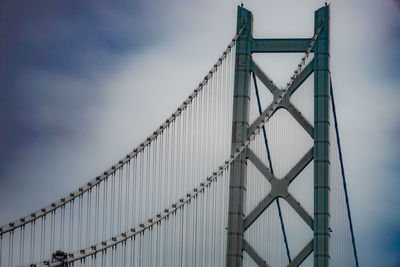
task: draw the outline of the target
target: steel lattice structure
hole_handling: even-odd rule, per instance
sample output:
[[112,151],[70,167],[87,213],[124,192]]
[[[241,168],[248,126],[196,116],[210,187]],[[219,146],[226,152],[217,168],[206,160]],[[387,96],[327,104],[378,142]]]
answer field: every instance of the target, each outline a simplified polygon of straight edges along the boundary
[[[234,161],[231,169],[230,184],[227,257],[226,266],[242,266],[243,250],[260,266],[269,266],[244,238],[244,233],[276,198],[284,198],[314,232],[314,237],[291,262],[288,266],[297,266],[314,250],[314,266],[329,266],[329,240],[330,236],[329,221],[330,214],[329,207],[329,129],[329,85],[330,81],[329,62],[329,6],[325,6],[315,12],[315,34],[312,38],[296,39],[254,39],[252,35],[253,19],[252,13],[243,7],[238,7],[237,22],[237,30],[244,29],[237,42],[235,71],[234,106],[232,129],[232,151],[234,151],[249,139],[251,134],[264,118],[264,114],[270,112],[268,120],[278,108],[285,108],[314,140],[314,146],[290,171],[283,179],[277,179],[258,157],[248,148]],[[304,52],[305,56],[292,77],[286,88],[281,90],[268,78],[252,59],[252,53],[298,53]],[[288,186],[314,158],[314,219],[307,213],[288,191]],[[244,207],[246,196],[247,172],[246,171],[248,158],[264,176],[271,185],[271,192],[245,218]],[[265,110],[256,121],[250,124],[249,119],[250,86],[251,72],[255,74],[273,94],[274,100],[270,107]],[[294,106],[290,102],[290,97],[294,92],[314,71],[314,126],[313,128]],[[303,68],[304,63],[310,52],[314,52],[314,59]]]

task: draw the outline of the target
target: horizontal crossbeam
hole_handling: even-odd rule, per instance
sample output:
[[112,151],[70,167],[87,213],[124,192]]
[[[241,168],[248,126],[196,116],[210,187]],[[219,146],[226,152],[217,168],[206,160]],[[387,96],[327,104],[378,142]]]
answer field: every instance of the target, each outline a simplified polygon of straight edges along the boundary
[[305,53],[310,44],[312,38],[295,38],[293,39],[253,39],[251,52],[254,53]]
[[247,253],[253,260],[258,266],[266,267],[270,267],[269,266],[261,257],[251,246],[244,238],[243,241],[243,248]]

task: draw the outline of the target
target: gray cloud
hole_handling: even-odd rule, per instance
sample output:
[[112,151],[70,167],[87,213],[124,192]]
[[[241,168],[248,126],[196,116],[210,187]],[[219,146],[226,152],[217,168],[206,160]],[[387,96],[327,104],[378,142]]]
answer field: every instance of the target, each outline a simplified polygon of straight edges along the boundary
[[[15,143],[9,151],[12,160],[1,166],[2,172],[0,192],[0,225],[30,212],[73,190],[108,167],[136,145],[166,118],[195,86],[212,65],[234,33],[237,1],[213,1],[161,4],[154,1],[146,5],[133,4],[117,10],[108,5],[87,6],[78,13],[78,24],[71,14],[29,26],[20,36],[9,35],[15,43],[18,39],[31,40],[29,47],[38,47],[36,51],[54,53],[56,61],[43,62],[20,60],[14,71],[18,97],[10,96],[8,105],[12,111],[9,118],[14,121],[9,130],[13,134],[12,126],[26,130],[23,141],[9,139]],[[399,132],[398,77],[398,61],[389,58],[398,46],[399,11],[393,2],[359,1],[354,2],[339,1],[332,3],[331,61],[333,82],[335,92],[352,208],[362,266],[394,265],[400,250],[399,240],[391,236],[399,236],[400,214],[395,205],[400,199],[396,192],[400,184],[398,180]],[[323,5],[322,1],[297,2],[289,1],[255,1],[244,4],[254,13],[254,36],[267,37],[296,37],[311,36],[313,31],[313,11]],[[285,73],[289,76],[294,67],[290,67],[293,58],[288,57],[287,62],[276,75],[278,81],[285,81]],[[92,39],[82,43],[79,39],[98,27],[103,29]],[[272,67],[280,63],[278,58],[262,64]],[[43,28],[48,21],[58,22],[57,26],[49,25],[46,32]],[[7,58],[9,64],[16,64],[12,58]],[[25,52],[27,59],[35,55]],[[54,10],[50,8],[44,15]]]

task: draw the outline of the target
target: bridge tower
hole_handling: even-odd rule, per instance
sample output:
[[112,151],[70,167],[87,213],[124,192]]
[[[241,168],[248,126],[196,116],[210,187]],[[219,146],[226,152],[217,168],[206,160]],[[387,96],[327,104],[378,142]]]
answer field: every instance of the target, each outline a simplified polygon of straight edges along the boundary
[[[244,238],[244,233],[251,225],[268,207],[276,198],[284,198],[290,205],[310,227],[314,233],[313,238],[300,253],[293,258],[288,266],[297,266],[309,255],[314,251],[314,266],[329,266],[330,253],[329,248],[330,233],[329,184],[329,168],[330,164],[329,153],[330,146],[329,137],[330,126],[329,119],[330,108],[329,103],[330,76],[329,63],[329,6],[325,6],[315,11],[315,34],[313,38],[274,39],[255,39],[252,35],[253,14],[248,10],[239,6],[237,13],[237,32],[242,31],[237,41],[236,50],[233,110],[232,133],[232,153],[244,143],[252,129],[249,119],[249,110],[251,98],[250,87],[251,72],[257,75],[274,96],[274,103],[281,94],[281,90],[275,87],[252,60],[252,53],[303,53],[307,51],[311,42],[311,50],[314,54],[313,60],[288,84],[287,93],[279,104],[279,108],[285,108],[302,126],[314,140],[314,148],[298,162],[284,179],[277,180],[262,163],[257,161],[249,149],[244,150],[242,154],[233,161],[230,172],[226,266],[233,267],[243,266],[243,249],[260,266],[268,266]],[[304,168],[314,158],[314,217],[312,218],[288,192],[288,185]],[[245,210],[247,175],[247,160],[251,160],[259,170],[263,169],[270,177],[266,179],[271,182],[271,193],[263,199],[257,207],[246,216]],[[309,76],[314,71],[314,128],[298,113],[290,102],[290,96]]]

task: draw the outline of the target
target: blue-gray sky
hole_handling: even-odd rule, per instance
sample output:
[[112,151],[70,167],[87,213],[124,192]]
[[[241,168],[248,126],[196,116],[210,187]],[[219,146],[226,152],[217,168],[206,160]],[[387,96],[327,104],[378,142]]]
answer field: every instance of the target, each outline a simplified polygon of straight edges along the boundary
[[[209,69],[234,34],[237,1],[106,1],[0,1],[0,221],[1,225],[48,204],[73,190],[105,169],[134,147],[167,117],[195,86]],[[358,245],[362,266],[400,266],[400,212],[396,205],[400,202],[399,188],[400,154],[399,84],[400,78],[400,2],[391,0],[379,1],[344,1],[332,1],[331,19],[332,29],[331,64],[349,188]],[[254,35],[262,37],[298,37],[311,36],[313,31],[313,11],[323,5],[323,1],[260,1],[242,1],[254,14]],[[285,81],[292,69],[276,72],[276,81]]]

